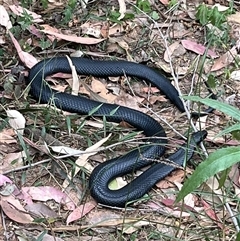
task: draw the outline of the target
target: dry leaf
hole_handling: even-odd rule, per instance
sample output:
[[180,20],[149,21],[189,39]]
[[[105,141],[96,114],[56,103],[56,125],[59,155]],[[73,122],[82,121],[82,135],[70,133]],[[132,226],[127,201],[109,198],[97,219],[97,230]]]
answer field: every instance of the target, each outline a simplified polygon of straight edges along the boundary
[[100,38],[102,36],[101,31],[101,25],[99,24],[92,24],[89,22],[87,22],[85,23],[80,26],[82,31],[82,34],[86,35],[90,35],[95,37],[96,38]]
[[21,47],[11,32],[9,32],[9,34],[14,45],[21,60],[25,65],[26,67],[31,68],[38,62],[37,59],[30,54],[26,52],[24,52],[21,48]]
[[230,14],[232,15],[227,16],[227,21],[230,22],[239,23],[240,25],[240,12],[236,12],[235,14]]
[[168,64],[170,61],[170,59],[174,51],[179,47],[180,43],[181,42],[177,41],[175,42],[169,46],[167,50],[165,50],[164,55],[164,59]]
[[13,184],[12,183],[11,179],[10,179],[7,177],[1,174],[0,175],[0,186],[2,186],[6,184],[7,183]]
[[75,207],[75,204],[70,201],[65,193],[64,193],[60,190],[56,188],[48,186],[40,186],[38,187],[23,187],[22,190],[22,195],[19,196],[19,198],[22,198],[27,204],[32,203],[32,199],[35,200],[41,201],[45,201],[53,199],[54,200],[58,203],[65,204],[68,208],[69,210],[73,210],[73,207]]
[[66,56],[68,60],[72,73],[72,90],[71,94],[77,96],[78,94],[79,89],[80,85],[80,81],[79,81],[75,66],[73,64],[71,59],[67,56]]
[[193,41],[187,40],[182,40],[181,42],[182,44],[185,48],[194,52],[201,55],[205,54],[205,51],[207,51],[207,55],[213,58],[217,58],[218,56],[215,52],[209,49],[208,49],[204,46]]
[[95,201],[90,201],[92,202],[88,202],[81,205],[75,209],[74,209],[72,213],[68,216],[66,222],[68,226],[69,224],[69,223],[79,219],[83,217],[88,213],[94,208],[98,205],[97,204]]
[[232,63],[237,55],[237,50],[235,45],[231,50],[228,51],[216,60],[210,71],[216,71],[228,66],[229,65]]
[[34,218],[36,215],[37,217],[52,218],[57,218],[58,216],[58,214],[49,207],[46,205],[42,203],[30,203],[32,204],[27,204],[25,207],[25,208],[29,213],[34,214]]
[[3,7],[5,6],[0,5],[0,25],[6,27],[7,31],[8,30],[12,28],[12,24],[10,20],[9,16],[5,8]]
[[9,117],[9,121],[8,121],[10,125],[16,132],[17,133],[21,135],[23,135],[23,132],[25,128],[26,121],[24,117],[19,111],[15,110],[6,110],[7,116]]
[[77,174],[81,168],[81,167],[85,167],[90,173],[93,169],[93,168],[88,162],[88,158],[91,156],[96,154],[97,152],[96,150],[106,142],[111,136],[111,134],[110,134],[105,138],[104,138],[90,147],[85,150],[86,153],[81,155],[76,161],[76,165],[74,175],[71,170],[70,173],[69,171],[68,177],[64,182],[62,186],[65,188],[69,185],[69,181],[67,180],[71,180],[71,178]]
[[119,9],[120,17],[119,15],[118,20],[120,20],[124,18],[126,11],[126,5],[124,0],[118,0],[119,5]]
[[1,169],[0,167],[1,172],[5,172],[10,170],[14,170],[15,168],[23,166],[23,161],[26,156],[25,152],[23,150],[22,152],[14,153],[9,153],[5,155],[2,159]]
[[52,27],[50,30],[48,25],[43,25],[41,26],[45,29],[41,30],[41,31],[48,35],[53,36],[58,39],[67,40],[65,41],[73,42],[77,43],[84,44],[88,45],[97,44],[105,40],[106,39],[98,39],[87,37],[80,37],[72,35],[67,35],[59,33],[57,29],[52,30],[54,29]]
[[18,16],[23,16],[24,11],[25,12],[32,17],[32,20],[31,21],[35,23],[38,23],[43,22],[42,17],[42,16],[30,11],[29,10],[18,5],[19,6],[15,5],[10,5],[9,7],[12,11],[12,12]]
[[33,219],[30,215],[26,213],[26,211],[18,200],[11,196],[3,197],[2,195],[0,204],[2,208],[2,209],[7,216],[14,221],[25,224],[32,223]]

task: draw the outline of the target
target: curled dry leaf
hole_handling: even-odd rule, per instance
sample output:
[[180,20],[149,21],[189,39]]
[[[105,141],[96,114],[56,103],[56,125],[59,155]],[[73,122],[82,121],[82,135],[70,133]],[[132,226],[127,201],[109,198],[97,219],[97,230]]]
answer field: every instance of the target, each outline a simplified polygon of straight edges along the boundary
[[119,15],[118,20],[120,20],[124,18],[126,11],[126,5],[124,0],[118,0],[119,5],[119,9],[120,17]]
[[9,121],[8,121],[10,125],[18,134],[23,135],[23,132],[25,127],[26,121],[24,117],[19,111],[15,110],[6,110],[7,116],[9,117]]
[[67,56],[66,56],[68,60],[70,67],[72,71],[72,80],[73,78],[72,85],[72,90],[71,94],[77,96],[78,94],[80,84],[76,70],[75,66],[73,64],[71,59]]
[[5,8],[3,7],[5,6],[0,5],[0,25],[6,27],[7,31],[8,30],[12,28],[12,25],[8,14]]
[[102,36],[101,31],[101,25],[99,24],[95,24],[95,25],[88,22],[85,23],[81,25],[82,34],[91,35],[89,36],[94,36],[96,38],[100,38]]
[[12,136],[16,134],[15,133],[12,129],[5,129],[1,132],[0,133],[0,143],[10,144],[15,143],[17,143],[16,139]]
[[111,134],[110,134],[105,138],[104,138],[96,143],[85,150],[85,154],[83,154],[75,161],[76,165],[74,175],[71,170],[70,173],[69,171],[68,177],[64,182],[62,186],[65,188],[68,186],[69,182],[68,180],[72,180],[70,179],[77,174],[81,168],[82,167],[83,167],[90,172],[92,172],[93,168],[88,162],[88,158],[91,156],[96,154],[97,152],[96,150],[104,144],[111,136]]

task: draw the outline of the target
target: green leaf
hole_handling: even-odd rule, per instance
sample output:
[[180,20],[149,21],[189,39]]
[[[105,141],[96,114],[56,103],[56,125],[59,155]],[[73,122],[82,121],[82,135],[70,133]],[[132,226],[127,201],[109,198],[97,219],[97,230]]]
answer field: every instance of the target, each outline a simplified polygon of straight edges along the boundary
[[160,20],[158,19],[160,18],[158,12],[154,11],[151,13],[151,15],[152,19],[156,20]]
[[225,169],[227,170],[222,171],[220,175],[219,176],[219,181],[218,179],[219,184],[218,189],[219,189],[223,187],[226,181],[226,180],[228,177],[231,170],[231,166],[230,168]]
[[238,131],[240,130],[240,124],[239,123],[234,125],[233,125],[229,127],[222,131],[218,134],[215,136],[218,137],[224,135],[231,132]]
[[211,98],[206,98],[202,99],[201,97],[195,96],[183,96],[184,99],[193,101],[200,102],[211,107],[216,109],[226,114],[239,121],[240,121],[240,111],[236,108],[228,104],[220,102],[221,101],[210,99]]
[[234,164],[240,161],[240,147],[230,147],[226,148],[223,148],[214,152],[214,153],[210,154],[209,157],[196,168],[195,172],[191,175],[189,179],[187,179],[179,193],[176,199],[176,202],[178,202],[184,198],[187,195],[193,191],[209,178],[214,175],[221,171],[222,171],[228,168]]
[[197,11],[196,16],[197,20],[199,20],[202,25],[203,25],[207,24],[209,20],[208,18],[208,14],[209,10],[207,6],[204,4],[202,4],[197,7]]
[[211,74],[208,76],[207,83],[210,88],[216,88],[217,84],[217,82],[216,77],[212,74]]
[[136,2],[137,7],[143,11],[143,12],[148,13],[151,11],[151,6],[149,1],[147,0],[137,0],[137,4]]
[[231,133],[233,138],[237,140],[240,140],[240,131],[238,130],[236,130]]

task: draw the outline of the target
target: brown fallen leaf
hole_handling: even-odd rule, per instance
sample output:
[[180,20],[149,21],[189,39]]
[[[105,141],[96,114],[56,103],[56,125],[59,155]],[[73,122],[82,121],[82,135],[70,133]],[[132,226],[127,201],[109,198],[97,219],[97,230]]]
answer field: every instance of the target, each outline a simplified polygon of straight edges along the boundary
[[49,207],[43,203],[31,203],[26,205],[25,208],[30,214],[38,217],[49,218],[57,218],[58,216],[58,214]]
[[232,63],[237,55],[237,50],[235,45],[233,48],[232,48],[224,54],[217,59],[214,63],[210,71],[213,72],[221,69],[225,67],[226,67]]
[[94,78],[93,79],[91,84],[92,88],[92,91],[96,93],[103,98],[109,103],[114,103],[114,102],[117,97],[109,92],[105,85],[100,81]]
[[3,129],[0,133],[0,143],[4,143],[8,144],[17,143],[16,139],[14,137],[16,134],[13,129],[9,129],[11,128],[7,129]]
[[22,63],[24,63],[26,67],[31,68],[38,62],[37,59],[30,54],[22,50],[21,47],[11,32],[9,32],[10,37],[16,49],[20,59],[21,59]]
[[3,7],[5,6],[0,5],[0,25],[6,27],[7,31],[8,30],[12,28],[12,25],[8,14],[5,8]]
[[215,52],[210,49],[208,49],[204,46],[201,44],[199,44],[193,41],[189,40],[181,40],[181,42],[184,47],[185,48],[194,52],[198,54],[203,55],[207,50],[207,55],[213,58],[217,58],[218,56]]
[[[214,210],[206,201],[202,199],[201,202],[204,208],[205,212],[208,216],[209,218],[210,216],[211,220],[215,221],[218,227],[223,230],[225,229],[225,225],[223,225],[221,221],[216,214]],[[226,229],[225,232],[227,231]]]
[[227,21],[230,22],[239,23],[240,25],[240,12],[236,12],[235,14],[230,14],[232,15],[227,16]]
[[59,33],[59,31],[57,29],[49,28],[49,25],[42,25],[40,26],[44,28],[41,31],[48,35],[52,36],[60,40],[62,39],[67,41],[72,42],[89,45],[97,44],[105,40],[106,39],[99,39],[87,37],[82,37],[71,35],[67,35]]
[[175,184],[173,183],[177,182],[181,183],[183,180],[185,176],[185,171],[178,169],[180,170],[176,170],[171,173],[172,174],[168,176],[164,179],[159,181],[156,185],[158,188],[163,189],[163,188],[166,189],[170,187],[175,187]]
[[69,210],[73,210],[75,208],[75,204],[73,203],[69,200],[67,195],[60,190],[54,187],[48,186],[42,186],[36,187],[33,186],[29,187],[23,187],[22,190],[22,194],[18,197],[22,199],[27,203],[32,203],[32,200],[45,201],[53,199],[54,200],[58,203],[60,203],[66,205]]
[[120,17],[119,15],[118,20],[120,20],[124,18],[126,11],[126,5],[124,0],[118,0],[119,5],[119,9]]
[[121,91],[119,96],[115,99],[115,104],[121,105],[122,106],[131,107],[132,109],[139,110],[143,112],[145,111],[146,112],[147,110],[143,108],[140,108],[138,104],[139,103],[141,103],[144,99],[144,98],[136,96],[132,96],[122,91]]
[[86,215],[88,213],[94,208],[98,205],[97,204],[95,201],[92,201],[85,203],[79,206],[75,209],[72,212],[69,216],[68,216],[66,221],[67,225],[72,222],[76,220],[80,219]]
[[26,213],[26,211],[17,199],[15,199],[11,196],[6,196],[8,197],[1,197],[1,204],[0,202],[1,207],[4,212],[10,219],[19,223],[26,224],[32,223],[33,219],[30,215]]
[[90,22],[86,22],[80,26],[83,35],[88,35],[92,36],[96,38],[100,38],[102,36],[101,33],[101,26],[98,22],[98,24],[91,24]]
[[23,166],[24,160],[23,162],[24,157],[24,153],[22,152],[13,153],[9,153],[2,157],[1,164],[1,166],[0,171],[4,173],[10,170],[14,170],[15,168]]
[[39,23],[43,22],[42,17],[42,16],[31,11],[29,11],[29,10],[18,5],[19,6],[15,5],[10,5],[9,7],[13,13],[17,15],[18,16],[23,16],[24,11],[25,12],[32,17],[31,21],[35,23]]
[[175,41],[174,43],[170,45],[166,51],[164,53],[164,59],[168,64],[170,61],[170,59],[174,51],[179,47],[180,43],[179,41]]

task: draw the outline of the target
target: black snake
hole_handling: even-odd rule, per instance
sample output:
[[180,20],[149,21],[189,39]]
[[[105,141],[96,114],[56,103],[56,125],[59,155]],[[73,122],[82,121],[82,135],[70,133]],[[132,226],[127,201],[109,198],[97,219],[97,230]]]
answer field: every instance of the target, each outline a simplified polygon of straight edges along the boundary
[[[165,146],[167,142],[165,132],[161,125],[155,120],[149,116],[136,110],[114,104],[103,103],[85,98],[81,96],[74,96],[66,93],[58,92],[50,88],[44,80],[47,76],[60,72],[67,73],[71,73],[71,69],[68,61],[66,57],[55,57],[53,58],[45,59],[34,66],[30,71],[28,81],[31,87],[31,93],[34,98],[42,103],[46,103],[53,102],[56,107],[73,113],[86,114],[94,110],[93,116],[106,117],[107,121],[118,122],[125,121],[137,129],[142,131],[147,137],[151,137],[150,144],[143,145],[125,155],[107,161],[97,166],[92,173],[90,177],[89,184],[91,194],[96,201],[106,205],[122,207],[128,202],[138,199],[150,190],[156,182],[168,175],[176,166],[166,165],[162,163],[153,162],[164,154]],[[162,91],[167,97],[181,112],[185,111],[177,90],[173,87],[169,80],[164,77],[147,66],[127,61],[108,61],[92,60],[84,58],[71,58],[73,64],[80,75],[89,75],[97,77],[121,76],[125,75],[147,81]],[[178,165],[182,165],[186,157],[187,160],[191,158],[195,148],[207,135],[207,131],[200,131],[193,134],[189,142],[168,158]],[[131,173],[147,165],[152,165],[148,170],[124,187],[118,190],[109,190],[108,183],[116,177]],[[186,147],[188,151],[186,155]]]

